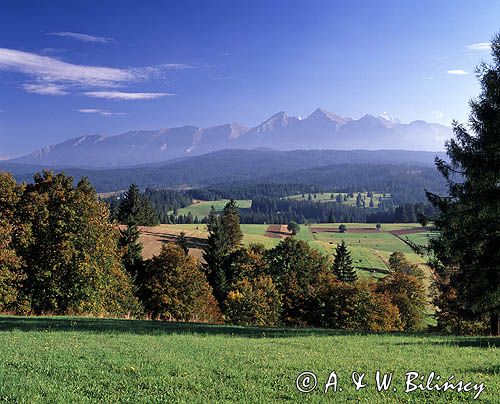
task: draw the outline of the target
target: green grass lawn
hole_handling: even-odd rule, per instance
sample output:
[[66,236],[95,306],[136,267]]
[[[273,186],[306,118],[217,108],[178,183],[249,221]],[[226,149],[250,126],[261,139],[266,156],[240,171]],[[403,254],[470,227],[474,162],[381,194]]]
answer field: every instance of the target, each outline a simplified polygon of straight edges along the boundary
[[337,233],[319,232],[314,234],[316,239],[328,242],[338,243],[344,240],[349,247],[360,247],[373,249],[383,251],[395,252],[398,251],[408,253],[414,252],[411,248],[401,240],[393,235],[385,232],[377,233]]
[[[358,192],[354,192],[354,197],[347,197],[347,200],[344,200],[344,197],[349,194],[340,192],[327,192],[323,193],[310,194],[312,199],[309,199],[309,193],[302,194],[298,194],[285,197],[285,199],[289,199],[301,201],[305,201],[310,200],[314,202],[336,202],[336,198],[339,194],[342,198],[342,203],[351,206],[355,206],[356,204]],[[389,193],[385,194],[377,193],[373,193],[373,199],[375,208],[379,206],[380,201],[384,199],[388,200],[391,199],[391,195]],[[367,192],[360,192],[365,202],[365,207],[369,207],[370,199]]]
[[430,238],[437,236],[437,233],[433,232],[421,232],[423,233],[419,233],[404,235],[400,237],[404,240],[407,238],[410,241],[416,244],[422,245],[426,245],[428,242]]
[[[25,403],[92,403],[103,402],[164,403],[168,402],[199,403],[237,402],[242,403],[296,402],[318,403],[322,402],[417,403],[471,402],[474,392],[405,392],[405,371],[416,371],[426,376],[433,370],[445,380],[453,374],[456,380],[484,383],[485,389],[480,398],[482,402],[497,402],[500,395],[500,339],[472,337],[468,338],[419,334],[415,335],[354,333],[323,330],[265,329],[123,320],[79,318],[38,318],[0,317],[0,401]],[[313,371],[318,377],[318,387],[311,393],[300,393],[296,388],[296,379],[301,371]],[[375,370],[394,374],[390,391],[378,393],[374,388]],[[326,380],[331,371],[336,372],[342,391],[323,393]],[[353,371],[365,374],[366,387],[356,392],[350,380]]]
[[[329,227],[337,229],[341,225],[339,224],[344,224],[349,231],[349,228],[376,228],[376,223],[349,223],[345,222],[341,223],[338,223],[319,223],[311,224],[312,227]],[[422,226],[418,223],[382,223],[381,231],[389,231],[403,229],[413,228]]]
[[[212,206],[218,211],[221,211],[229,200],[227,199],[224,199],[216,201],[200,201],[184,208],[178,209],[178,215],[185,215],[191,212],[194,217],[198,217],[200,220],[208,215],[210,211]],[[236,200],[237,205],[241,208],[250,208],[252,201],[250,200]]]

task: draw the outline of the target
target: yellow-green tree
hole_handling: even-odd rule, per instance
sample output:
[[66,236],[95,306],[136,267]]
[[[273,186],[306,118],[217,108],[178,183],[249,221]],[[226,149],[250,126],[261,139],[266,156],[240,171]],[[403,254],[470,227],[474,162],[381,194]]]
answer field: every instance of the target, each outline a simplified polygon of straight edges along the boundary
[[18,186],[12,176],[6,173],[0,173],[0,311],[11,311],[16,310],[16,304],[19,294],[19,292],[24,276],[21,266],[21,260],[15,250],[13,237],[15,233],[22,236],[22,229],[15,224],[15,207],[19,199],[22,188]]
[[233,285],[233,289],[229,292],[224,304],[226,317],[232,324],[263,326],[274,326],[280,323],[281,309],[281,301],[280,294],[275,285],[271,277],[267,275],[261,275],[252,279],[244,278]]
[[51,171],[35,175],[33,183],[25,186],[16,210],[17,219],[29,229],[29,238],[26,243],[17,246],[18,254],[23,258],[23,266],[26,276],[22,291],[29,301],[32,313],[39,314],[46,313],[69,314],[120,315],[138,312],[139,308],[138,302],[133,296],[131,282],[122,265],[120,251],[118,246],[119,232],[109,221],[109,211],[106,205],[99,201],[94,190],[86,179],[81,180],[75,188],[72,178],[61,174],[54,175]]
[[221,316],[218,306],[206,277],[196,259],[185,254],[181,247],[172,243],[163,246],[161,253],[147,262],[139,280],[139,295],[144,305],[146,313],[152,318],[157,319],[183,321],[194,321],[221,322]]

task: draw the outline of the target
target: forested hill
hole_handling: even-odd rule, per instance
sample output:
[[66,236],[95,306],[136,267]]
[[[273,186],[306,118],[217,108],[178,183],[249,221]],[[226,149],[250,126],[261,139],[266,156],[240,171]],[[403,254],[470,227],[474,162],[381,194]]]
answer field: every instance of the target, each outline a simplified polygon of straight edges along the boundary
[[[377,151],[356,150],[352,151],[318,150],[275,151],[269,150],[256,149],[252,150],[226,150],[158,165],[129,167],[114,169],[87,169],[67,167],[51,168],[56,171],[63,171],[77,179],[87,176],[99,193],[126,189],[132,182],[143,188],[194,187],[202,187],[215,184],[246,181],[255,181],[261,178],[266,182],[287,182],[301,178],[304,182],[323,184],[327,181],[329,186],[338,179],[344,183],[353,179],[353,175],[360,179],[371,175],[373,182],[373,166],[385,165],[385,168],[379,167],[376,174],[380,180],[390,172],[390,166],[406,167],[398,170],[412,173],[408,178],[412,180],[422,176],[433,177],[436,172],[433,165],[435,156],[444,157],[441,153],[385,150]],[[31,181],[33,174],[45,167],[0,162],[0,171],[9,171],[20,181]],[[327,167],[329,171],[334,170],[331,174],[319,167]]]

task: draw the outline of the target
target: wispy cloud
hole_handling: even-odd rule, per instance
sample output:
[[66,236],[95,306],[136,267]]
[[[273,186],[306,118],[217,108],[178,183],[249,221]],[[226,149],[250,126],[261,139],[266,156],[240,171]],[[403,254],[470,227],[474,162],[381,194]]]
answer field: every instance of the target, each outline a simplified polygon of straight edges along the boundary
[[454,70],[448,70],[447,73],[451,75],[468,75],[469,73],[461,69],[456,69]]
[[155,99],[160,98],[166,96],[172,96],[175,94],[165,93],[161,93],[157,92],[153,93],[135,92],[106,91],[95,91],[91,92],[86,92],[85,95],[96,98],[99,98],[115,100],[136,100]]
[[49,35],[62,37],[66,37],[78,40],[83,42],[100,43],[110,43],[114,42],[114,39],[106,37],[96,36],[82,33],[66,32],[53,32],[47,34]]
[[491,49],[491,42],[479,42],[481,43],[476,43],[470,44],[466,46],[466,50],[471,51],[490,51]]
[[73,64],[61,61],[55,58],[22,51],[0,48],[0,69],[7,70],[18,71],[30,76],[38,81],[46,82],[74,84],[92,86],[113,86],[121,84],[125,82],[137,80],[138,76],[131,71],[126,69],[81,65]]
[[[56,58],[32,53],[4,48],[0,48],[0,70],[13,71],[22,73],[29,77],[31,82],[21,85],[25,90],[29,92],[47,95],[62,95],[69,94],[71,87],[77,87],[85,89],[119,87],[138,82],[154,79],[163,78],[167,71],[194,68],[194,66],[176,63],[134,68],[120,68],[82,65],[65,62]],[[92,97],[96,97],[112,99],[153,99],[172,94],[164,93],[132,93],[109,91],[88,91],[86,94]]]
[[106,110],[97,109],[91,108],[84,108],[80,109],[77,109],[78,112],[89,114],[96,114],[108,117],[122,117],[127,116],[127,113],[119,112],[113,112]]
[[23,84],[22,87],[25,91],[42,95],[65,95],[69,93],[63,89],[65,88],[60,86],[52,84],[31,84]]

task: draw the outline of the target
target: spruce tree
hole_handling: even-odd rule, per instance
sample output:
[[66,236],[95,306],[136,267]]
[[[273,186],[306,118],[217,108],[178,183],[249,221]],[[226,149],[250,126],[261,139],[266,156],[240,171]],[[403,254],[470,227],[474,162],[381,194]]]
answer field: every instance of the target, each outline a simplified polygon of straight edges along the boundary
[[223,226],[228,237],[230,245],[230,250],[240,245],[243,238],[243,234],[240,227],[240,220],[237,203],[232,199],[224,207],[221,219]]
[[480,319],[489,318],[491,334],[499,335],[500,291],[500,179],[500,34],[497,34],[491,45],[493,59],[491,64],[482,63],[477,70],[481,91],[478,98],[470,102],[471,112],[468,126],[453,121],[454,138],[447,142],[446,148],[450,163],[436,158],[437,167],[447,181],[449,195],[443,197],[428,192],[428,198],[440,212],[434,223],[440,235],[430,241],[430,247],[437,259],[438,278],[446,281],[438,285],[443,297],[450,287],[454,288],[453,302],[443,298],[441,302],[449,307],[440,307],[441,310],[455,310],[454,314],[462,318]]
[[214,295],[219,303],[223,301],[227,292],[228,286],[228,281],[226,273],[226,264],[227,258],[231,250],[231,241],[230,236],[227,231],[227,227],[224,226],[220,216],[216,214],[215,210],[213,206],[207,218],[207,227],[209,235],[207,239],[207,243],[204,249],[203,256],[206,263],[205,266],[207,274],[207,278],[214,291]]
[[342,242],[336,246],[336,250],[334,254],[334,258],[333,271],[339,280],[343,282],[354,282],[357,280],[357,276],[356,271],[352,263],[352,259],[350,253],[343,239]]
[[177,245],[182,248],[182,249],[186,255],[189,253],[189,244],[186,237],[185,232],[181,232],[179,236],[177,237],[176,242]]
[[136,280],[141,267],[143,263],[142,254],[143,245],[139,241],[140,232],[137,225],[131,221],[127,225],[125,229],[120,231],[120,244],[124,251],[122,261],[125,268],[133,280]]
[[132,221],[139,226],[154,226],[159,223],[158,214],[149,201],[149,200],[142,196],[139,189],[136,184],[131,184],[127,192],[123,196],[118,208],[118,221],[121,223],[126,224]]

